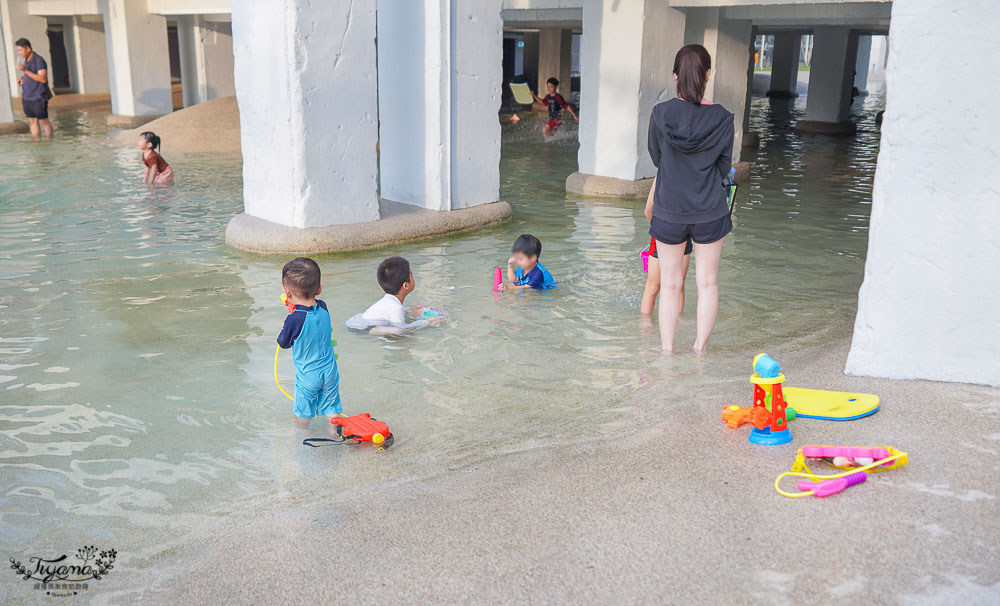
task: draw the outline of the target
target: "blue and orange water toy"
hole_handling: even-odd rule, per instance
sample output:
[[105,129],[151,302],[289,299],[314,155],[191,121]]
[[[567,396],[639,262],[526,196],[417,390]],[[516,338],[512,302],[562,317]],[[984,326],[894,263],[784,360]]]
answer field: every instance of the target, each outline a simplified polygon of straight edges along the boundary
[[767,354],[763,353],[754,357],[754,372],[750,377],[750,382],[754,385],[753,404],[752,408],[745,408],[734,405],[725,407],[722,413],[722,418],[729,426],[734,428],[744,423],[749,423],[754,427],[749,437],[750,442],[762,445],[777,445],[790,442],[793,438],[787,424],[786,410],[787,406],[782,393],[782,387],[785,377],[780,371],[780,365]]

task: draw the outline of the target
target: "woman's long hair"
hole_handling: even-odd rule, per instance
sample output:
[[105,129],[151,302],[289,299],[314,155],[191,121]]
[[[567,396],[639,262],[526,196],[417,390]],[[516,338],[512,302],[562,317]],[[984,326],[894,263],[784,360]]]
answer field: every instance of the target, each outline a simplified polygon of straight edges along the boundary
[[686,101],[696,104],[700,104],[704,96],[706,85],[706,76],[711,67],[711,58],[708,52],[702,45],[696,44],[683,46],[676,54],[672,73],[677,76],[677,96]]

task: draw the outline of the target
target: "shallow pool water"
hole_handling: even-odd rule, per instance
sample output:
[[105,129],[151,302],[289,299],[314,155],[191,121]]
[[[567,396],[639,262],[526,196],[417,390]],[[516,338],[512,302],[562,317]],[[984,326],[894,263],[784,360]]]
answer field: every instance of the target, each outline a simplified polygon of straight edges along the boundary
[[[35,143],[23,135],[0,138],[0,519],[0,547],[6,552],[66,551],[80,544],[111,545],[132,556],[161,549],[217,515],[241,515],[310,498],[318,488],[402,482],[462,468],[504,453],[615,435],[623,416],[661,415],[725,369],[747,366],[749,356],[775,343],[815,343],[852,321],[863,268],[878,132],[873,119],[882,99],[874,94],[856,105],[857,137],[798,136],[789,125],[803,113],[804,98],[792,103],[755,98],[752,129],[761,134],[761,148],[743,155],[753,163],[753,177],[739,191],[735,230],[723,249],[720,316],[707,358],[658,356],[656,324],[639,320],[637,310],[644,279],[638,253],[649,243],[641,200],[588,199],[564,192],[564,178],[576,169],[575,125],[553,143],[541,140],[539,117],[504,125],[501,194],[515,208],[512,222],[497,228],[379,251],[319,257],[339,354],[345,412],[367,412],[389,421],[397,442],[386,454],[355,447],[305,448],[291,426],[291,407],[271,378],[276,336],[286,312],[279,300],[281,258],[252,257],[224,246],[225,223],[242,208],[239,162],[233,158],[171,157],[169,140],[163,150],[178,174],[175,187],[152,189],[140,183],[141,165],[135,150],[111,146],[101,113],[60,111],[55,141]],[[377,262],[389,254],[401,254],[412,262],[418,288],[406,303],[432,305],[448,312],[449,324],[397,340],[348,333],[342,322],[382,295],[374,277]],[[513,239],[526,231],[542,239],[543,261],[561,285],[545,293],[491,293],[492,268],[505,262]],[[692,275],[677,348],[694,339],[695,291]],[[279,373],[287,390],[294,376],[289,354],[279,358]]]

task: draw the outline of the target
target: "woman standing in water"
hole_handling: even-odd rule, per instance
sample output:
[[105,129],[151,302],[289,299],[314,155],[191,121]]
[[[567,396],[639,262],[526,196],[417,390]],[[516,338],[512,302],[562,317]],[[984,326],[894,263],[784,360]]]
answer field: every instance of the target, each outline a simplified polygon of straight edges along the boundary
[[698,354],[704,353],[717,316],[718,306],[718,271],[723,239],[733,229],[723,181],[731,166],[734,126],[733,114],[721,106],[702,101],[711,67],[711,57],[702,45],[687,45],[677,53],[673,68],[677,97],[654,106],[650,119],[648,149],[657,171],[644,211],[650,222],[650,234],[656,241],[660,274],[659,323],[662,353],[672,354],[684,273],[684,250],[689,239],[693,244],[698,295],[697,304],[697,336],[692,348]]

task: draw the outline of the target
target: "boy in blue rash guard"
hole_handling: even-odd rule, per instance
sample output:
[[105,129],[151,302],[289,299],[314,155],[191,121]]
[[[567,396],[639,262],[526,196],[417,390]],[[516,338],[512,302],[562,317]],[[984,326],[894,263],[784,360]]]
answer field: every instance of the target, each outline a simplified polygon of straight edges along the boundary
[[293,411],[297,428],[307,429],[312,418],[318,414],[333,417],[342,411],[339,389],[339,374],[332,341],[331,319],[325,302],[314,298],[322,292],[320,268],[314,260],[301,257],[288,262],[282,270],[282,285],[290,308],[293,303],[295,309],[288,314],[277,340],[280,347],[286,349],[291,347],[296,370]]
[[498,287],[498,291],[517,289],[547,289],[554,288],[557,284],[544,266],[538,262],[542,247],[540,241],[532,235],[526,234],[519,236],[512,247],[513,256],[508,260],[507,276],[511,284],[501,283]]

